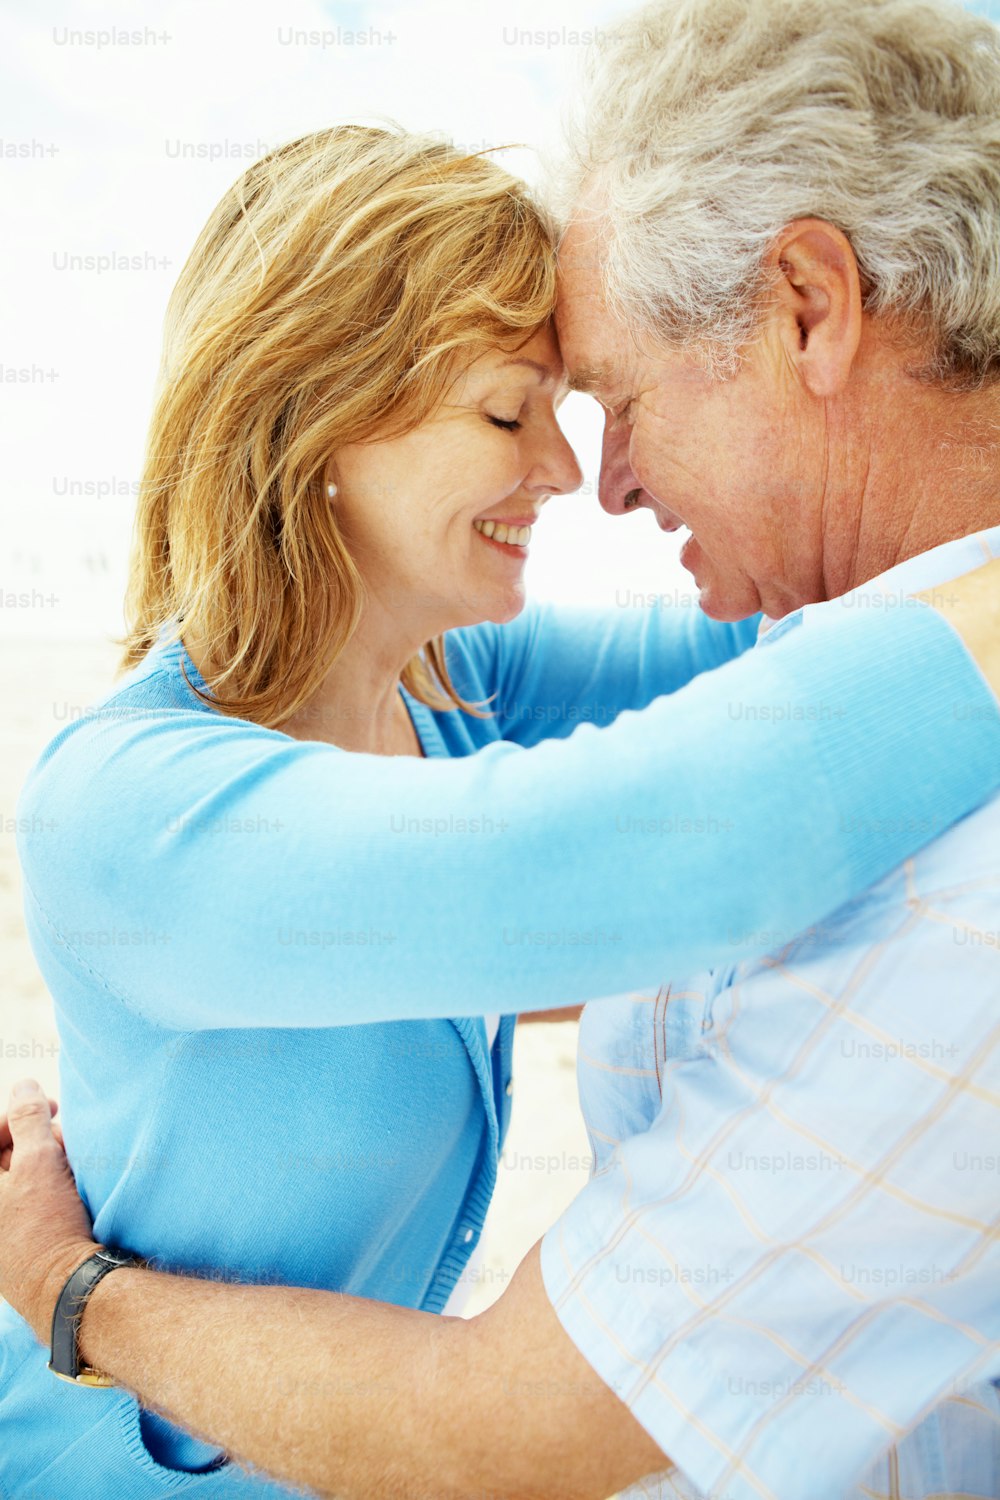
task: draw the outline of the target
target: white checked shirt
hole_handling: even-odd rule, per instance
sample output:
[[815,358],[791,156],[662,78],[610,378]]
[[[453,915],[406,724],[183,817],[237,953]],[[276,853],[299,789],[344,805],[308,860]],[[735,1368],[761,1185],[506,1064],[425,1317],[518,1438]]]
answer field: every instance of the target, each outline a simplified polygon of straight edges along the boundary
[[[596,1160],[592,1180],[542,1242],[542,1271],[547,1291],[566,1330],[597,1372],[621,1397],[680,1471],[636,1487],[629,1495],[710,1495],[720,1500],[775,1500],[1000,1495],[1000,1274],[1000,800],[996,798],[817,928],[798,936],[774,933],[769,956],[664,985],[657,996],[625,996],[587,1006],[581,1028],[578,1083]],[[1000,553],[999,527],[914,557],[843,600],[844,608],[905,607],[905,594],[941,585]],[[771,637],[797,625],[794,616],[772,628]]]

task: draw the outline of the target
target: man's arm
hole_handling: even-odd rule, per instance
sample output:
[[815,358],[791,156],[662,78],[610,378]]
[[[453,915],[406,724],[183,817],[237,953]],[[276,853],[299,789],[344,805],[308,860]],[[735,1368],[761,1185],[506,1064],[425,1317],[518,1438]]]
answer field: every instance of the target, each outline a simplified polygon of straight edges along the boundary
[[467,1496],[516,1497],[520,1500],[601,1500],[642,1476],[669,1467],[660,1450],[577,1350],[559,1323],[543,1289],[536,1246],[495,1306],[473,1320],[443,1317],[311,1289],[236,1286],[127,1268],[103,1278],[84,1313],[81,1334],[83,1357],[133,1390],[141,1400],[261,1470],[343,1500],[467,1500]]
[[[667,1464],[661,1452],[565,1334],[543,1289],[536,1246],[496,1305],[473,1320],[449,1318],[313,1289],[237,1285],[131,1268],[116,1269],[99,1283],[84,1311],[79,1339],[84,1362],[115,1377],[144,1403],[259,1469],[341,1500],[515,1500],[598,1500]],[[0,1289],[47,1345],[55,1301],[69,1273],[93,1252],[89,1221],[49,1118],[49,1104],[40,1090],[11,1100],[8,1119],[0,1128]]]

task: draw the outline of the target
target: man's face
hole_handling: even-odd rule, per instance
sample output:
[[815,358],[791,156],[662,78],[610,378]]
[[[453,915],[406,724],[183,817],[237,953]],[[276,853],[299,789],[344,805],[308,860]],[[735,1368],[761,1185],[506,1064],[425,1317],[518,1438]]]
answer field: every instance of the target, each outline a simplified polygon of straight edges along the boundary
[[799,387],[777,340],[764,337],[753,345],[736,377],[728,380],[711,379],[692,357],[664,346],[639,348],[607,309],[602,292],[595,234],[585,220],[569,229],[560,252],[560,293],[556,318],[561,349],[571,385],[595,395],[606,411],[599,494],[604,509],[618,515],[638,504],[650,508],[663,530],[691,529],[680,558],[699,586],[702,610],[720,620],[741,619],[762,609],[776,619],[804,603],[826,598],[822,567],[822,460]]

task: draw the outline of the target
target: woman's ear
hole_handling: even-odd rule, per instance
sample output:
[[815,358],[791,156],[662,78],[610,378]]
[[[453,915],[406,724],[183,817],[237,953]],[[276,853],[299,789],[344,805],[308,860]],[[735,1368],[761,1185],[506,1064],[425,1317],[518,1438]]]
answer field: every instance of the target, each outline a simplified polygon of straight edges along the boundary
[[794,220],[782,231],[771,250],[772,265],[778,272],[776,317],[785,352],[811,394],[819,398],[837,396],[846,385],[861,338],[862,312],[860,276],[854,251],[842,231],[821,219]]

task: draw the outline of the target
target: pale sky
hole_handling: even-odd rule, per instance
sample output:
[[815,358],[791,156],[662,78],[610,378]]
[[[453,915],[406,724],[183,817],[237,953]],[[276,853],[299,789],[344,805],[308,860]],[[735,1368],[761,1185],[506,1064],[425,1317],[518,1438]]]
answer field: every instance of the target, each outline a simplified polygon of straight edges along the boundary
[[[0,255],[4,284],[0,363],[4,442],[3,526],[0,535],[0,637],[93,635],[118,631],[129,535],[166,300],[194,240],[218,198],[254,157],[294,135],[339,121],[391,117],[407,128],[438,130],[471,149],[509,142],[554,147],[586,34],[632,8],[628,0],[508,0],[501,8],[439,0],[371,5],[340,0],[169,0],[156,4],[43,2],[37,6],[0,5],[5,57],[0,71],[4,230]],[[601,417],[595,404],[573,395],[563,408],[564,425],[582,461],[584,492],[551,502],[533,540],[528,585],[534,597],[621,605],[649,593],[690,598],[694,586],[677,561],[679,542],[661,535],[648,513],[613,519],[600,512],[595,496]],[[141,257],[142,269],[72,270],[69,256]],[[539,175],[534,153],[524,150],[504,159],[529,179]],[[140,45],[101,40],[101,33],[139,33]],[[301,43],[295,32],[321,33],[314,43]],[[190,160],[192,147],[218,158]]]

